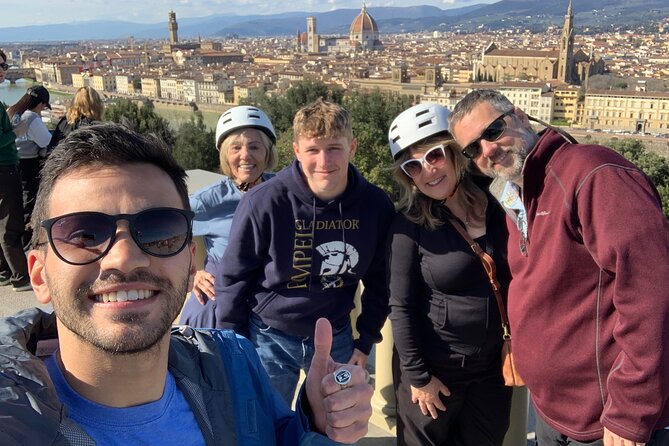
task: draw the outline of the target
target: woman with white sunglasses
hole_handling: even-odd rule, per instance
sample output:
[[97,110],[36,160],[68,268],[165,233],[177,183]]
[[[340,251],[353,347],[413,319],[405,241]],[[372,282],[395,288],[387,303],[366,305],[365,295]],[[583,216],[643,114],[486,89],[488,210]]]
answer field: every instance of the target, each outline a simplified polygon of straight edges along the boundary
[[395,344],[393,371],[398,413],[397,445],[419,445],[500,446],[510,421],[511,388],[504,385],[501,370],[502,329],[500,315],[490,283],[479,258],[453,224],[461,225],[478,244],[493,257],[497,265],[497,274],[505,297],[510,276],[506,262],[506,245],[507,237],[504,212],[493,198],[475,183],[469,171],[470,165],[448,131],[448,110],[436,104],[419,104],[398,115],[390,126],[389,145],[394,159],[393,174],[401,189],[398,213],[391,226],[389,266],[390,314]]

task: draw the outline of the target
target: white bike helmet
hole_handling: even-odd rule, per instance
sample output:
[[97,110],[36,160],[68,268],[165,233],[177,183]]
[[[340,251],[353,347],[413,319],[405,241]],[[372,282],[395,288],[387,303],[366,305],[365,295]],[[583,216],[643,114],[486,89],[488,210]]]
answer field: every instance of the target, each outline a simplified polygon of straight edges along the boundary
[[216,149],[219,150],[221,142],[227,135],[236,130],[242,128],[255,128],[260,130],[267,134],[273,144],[276,144],[276,134],[271,122],[265,113],[257,107],[249,106],[238,106],[228,110],[221,115],[218,121],[216,128],[215,140],[216,144]]
[[449,110],[441,105],[433,103],[422,103],[414,106],[402,112],[393,120],[388,133],[388,140],[392,156],[395,160],[400,152],[415,143],[438,133],[444,132],[448,132],[448,120]]

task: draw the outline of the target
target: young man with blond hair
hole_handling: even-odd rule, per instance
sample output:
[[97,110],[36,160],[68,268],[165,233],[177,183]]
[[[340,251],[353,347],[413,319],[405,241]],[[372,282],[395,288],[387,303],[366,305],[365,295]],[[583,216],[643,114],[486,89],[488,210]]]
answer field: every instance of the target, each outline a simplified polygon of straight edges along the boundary
[[[323,317],[329,319],[335,329],[332,356],[336,361],[365,366],[372,344],[381,340],[380,331],[386,318],[388,301],[385,273],[386,226],[393,213],[392,203],[383,191],[366,181],[350,163],[357,149],[348,114],[340,105],[319,100],[298,110],[294,120],[294,152],[297,160],[272,179],[248,192],[237,209],[232,225],[229,244],[216,278],[217,327],[231,328],[250,337],[273,383],[288,402],[292,400],[301,370],[308,369],[313,353],[313,335],[316,319]],[[350,313],[354,306],[354,297],[360,281],[366,286],[362,296],[362,311],[356,323],[358,338],[353,340]]]

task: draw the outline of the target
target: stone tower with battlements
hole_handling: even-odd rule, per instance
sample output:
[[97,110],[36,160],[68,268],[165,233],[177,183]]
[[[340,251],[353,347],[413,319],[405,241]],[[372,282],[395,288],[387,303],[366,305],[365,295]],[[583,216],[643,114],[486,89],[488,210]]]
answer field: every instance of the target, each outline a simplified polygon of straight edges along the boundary
[[168,14],[169,21],[168,22],[168,26],[170,38],[170,45],[174,45],[178,43],[178,35],[177,31],[178,29],[178,25],[176,19],[176,13],[171,10]]

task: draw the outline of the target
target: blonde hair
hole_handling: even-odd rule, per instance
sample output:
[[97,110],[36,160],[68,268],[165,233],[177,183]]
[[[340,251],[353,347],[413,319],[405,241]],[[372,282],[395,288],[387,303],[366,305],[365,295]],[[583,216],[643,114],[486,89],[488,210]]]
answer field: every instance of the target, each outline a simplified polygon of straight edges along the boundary
[[294,117],[293,126],[294,141],[297,142],[299,137],[316,138],[325,138],[346,137],[349,141],[353,141],[353,135],[351,122],[347,111],[339,105],[319,98],[314,102],[299,109]]
[[470,173],[470,162],[462,154],[460,148],[450,135],[446,136],[442,134],[429,137],[403,150],[391,166],[393,177],[400,187],[400,198],[398,202],[398,208],[411,222],[433,229],[444,224],[443,218],[435,214],[435,206],[441,202],[422,194],[411,178],[401,170],[400,165],[411,157],[411,149],[425,151],[440,144],[444,145],[446,154],[454,164],[456,174],[460,181],[458,188],[462,194],[468,220],[479,221],[485,218],[485,213],[487,205],[487,198],[484,192],[472,181]]
[[228,162],[227,157],[228,150],[233,140],[237,137],[241,136],[241,134],[247,131],[254,131],[259,135],[265,149],[265,172],[273,170],[276,166],[278,161],[278,156],[276,147],[271,141],[267,134],[263,131],[252,127],[246,127],[237,129],[229,133],[222,141],[220,147],[219,160],[222,173],[227,176],[234,179],[232,176],[232,171]]
[[72,104],[67,113],[67,121],[70,125],[74,125],[79,120],[84,117],[85,117],[93,121],[101,121],[104,110],[104,105],[97,91],[91,87],[85,86],[78,89],[73,99]]

